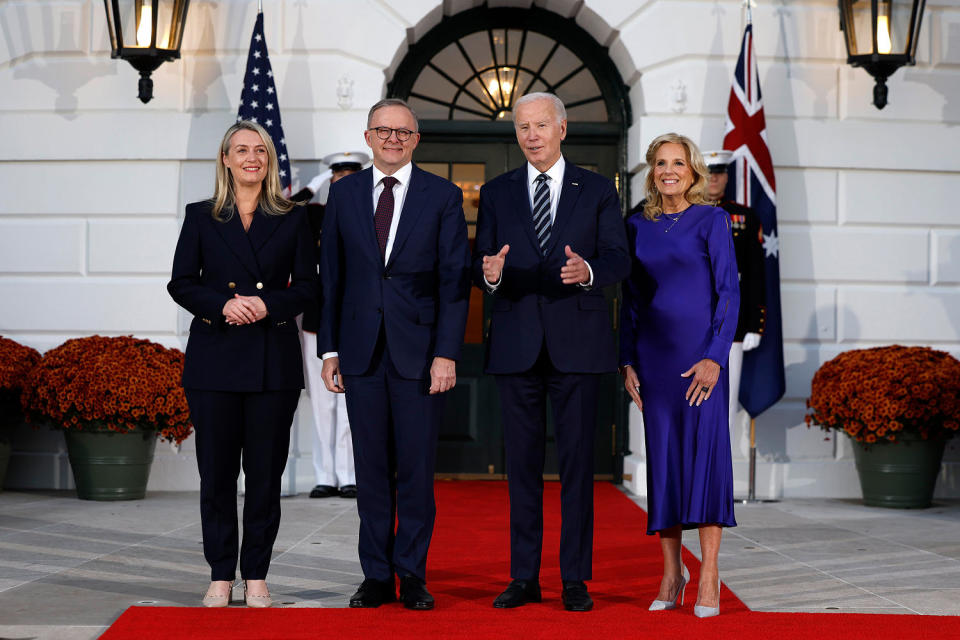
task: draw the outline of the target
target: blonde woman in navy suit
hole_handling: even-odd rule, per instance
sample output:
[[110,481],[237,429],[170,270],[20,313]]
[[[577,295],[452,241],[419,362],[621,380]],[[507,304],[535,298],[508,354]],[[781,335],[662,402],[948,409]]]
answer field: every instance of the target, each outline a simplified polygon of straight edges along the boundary
[[[218,156],[216,191],[212,199],[187,205],[167,291],[178,304],[194,315],[185,356],[183,383],[196,432],[196,449],[201,482],[201,515],[204,555],[211,568],[211,583],[202,603],[210,608],[229,605],[238,558],[247,607],[266,607],[272,604],[265,580],[280,519],[280,481],[287,457],[290,427],[303,384],[301,351],[296,318],[315,297],[317,276],[311,237],[304,209],[283,198],[279,180],[277,154],[268,133],[257,124],[241,121],[226,130]],[[242,543],[238,549],[237,483],[241,463],[246,476]]]

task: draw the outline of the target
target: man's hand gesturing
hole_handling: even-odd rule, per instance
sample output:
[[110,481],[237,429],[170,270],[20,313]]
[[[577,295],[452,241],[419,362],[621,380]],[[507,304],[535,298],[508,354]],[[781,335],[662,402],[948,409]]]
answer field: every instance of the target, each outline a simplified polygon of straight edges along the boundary
[[492,285],[497,284],[500,280],[506,256],[509,250],[509,245],[504,245],[496,255],[492,256],[484,256],[482,268],[484,277],[487,282]]
[[590,272],[584,259],[578,254],[572,251],[569,245],[565,245],[565,254],[568,258],[565,264],[561,269],[561,280],[563,284],[586,284],[590,279]]

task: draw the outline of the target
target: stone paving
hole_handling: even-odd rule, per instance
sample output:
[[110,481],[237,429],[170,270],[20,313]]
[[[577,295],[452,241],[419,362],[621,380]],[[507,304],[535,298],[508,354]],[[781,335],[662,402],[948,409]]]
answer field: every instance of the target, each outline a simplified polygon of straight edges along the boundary
[[[156,492],[137,502],[86,502],[67,491],[0,492],[0,638],[76,640],[95,638],[131,604],[198,606],[209,575],[202,556],[197,492]],[[803,500],[737,507],[738,528],[725,532],[720,559],[723,581],[753,610],[774,611],[960,614],[960,501],[944,501],[927,510],[905,511],[865,507],[853,500]],[[282,500],[283,518],[269,577],[272,593],[284,607],[343,607],[362,577],[355,550],[358,522],[355,501],[336,498],[312,501],[303,494]],[[697,555],[696,532],[686,532],[683,542]]]
[[[725,531],[719,559],[722,579],[753,611],[843,612],[960,615],[960,500],[940,501],[926,510],[903,510],[867,507],[857,500],[825,499],[793,499],[771,504],[737,505],[738,527]],[[684,532],[684,544],[699,557],[699,542],[695,532]]]

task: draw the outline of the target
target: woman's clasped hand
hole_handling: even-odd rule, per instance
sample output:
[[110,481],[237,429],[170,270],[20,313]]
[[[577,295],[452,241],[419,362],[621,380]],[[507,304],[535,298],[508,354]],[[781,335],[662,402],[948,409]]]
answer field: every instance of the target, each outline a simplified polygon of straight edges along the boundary
[[259,296],[243,296],[239,294],[235,294],[234,298],[227,301],[223,308],[223,314],[228,324],[235,325],[240,325],[253,323],[265,318],[268,312],[264,303]]

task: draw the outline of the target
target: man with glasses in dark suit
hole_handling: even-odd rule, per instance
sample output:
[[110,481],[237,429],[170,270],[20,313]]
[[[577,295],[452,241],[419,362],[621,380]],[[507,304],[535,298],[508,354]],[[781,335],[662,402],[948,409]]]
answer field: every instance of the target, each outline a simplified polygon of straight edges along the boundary
[[385,99],[370,108],[365,138],[374,156],[373,166],[332,184],[326,208],[321,255],[323,298],[318,353],[324,358],[322,376],[330,391],[345,392],[354,445],[360,524],[358,551],[365,579],[350,601],[350,607],[376,607],[396,599],[394,576],[400,577],[400,598],[409,609],[432,609],[435,601],[426,587],[426,560],[435,518],[433,479],[444,393],[454,386],[468,310],[470,256],[460,188],[415,166],[410,160],[420,138],[415,112],[402,100]]

